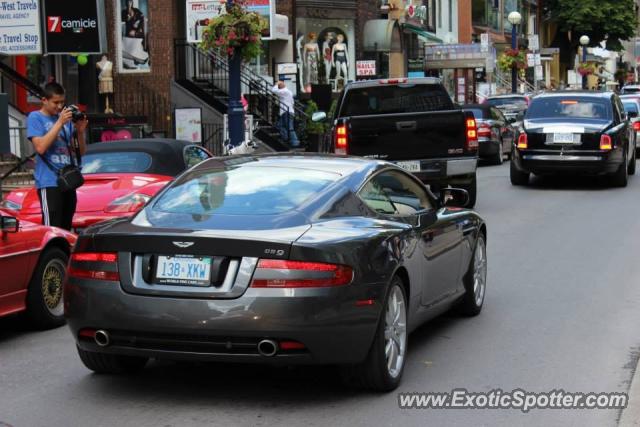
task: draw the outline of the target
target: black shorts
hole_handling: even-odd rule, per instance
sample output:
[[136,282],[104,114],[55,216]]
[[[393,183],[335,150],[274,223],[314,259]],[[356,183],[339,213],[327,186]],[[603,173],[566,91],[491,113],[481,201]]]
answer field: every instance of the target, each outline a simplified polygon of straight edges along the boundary
[[42,224],[62,228],[70,231],[72,227],[72,220],[76,210],[77,199],[75,190],[63,192],[56,187],[49,187],[38,189],[38,195],[41,203],[42,219]]

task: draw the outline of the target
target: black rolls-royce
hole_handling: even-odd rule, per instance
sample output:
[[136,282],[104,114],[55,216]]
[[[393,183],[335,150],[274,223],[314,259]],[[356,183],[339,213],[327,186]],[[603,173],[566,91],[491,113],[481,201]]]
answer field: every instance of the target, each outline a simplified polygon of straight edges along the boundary
[[631,126],[619,97],[611,92],[593,92],[569,91],[544,94],[533,98],[527,111],[521,132],[512,147],[510,178],[513,185],[528,185],[530,174],[578,173],[585,174],[605,174],[609,176],[612,185],[622,187],[627,186],[628,176],[635,174],[635,140]]

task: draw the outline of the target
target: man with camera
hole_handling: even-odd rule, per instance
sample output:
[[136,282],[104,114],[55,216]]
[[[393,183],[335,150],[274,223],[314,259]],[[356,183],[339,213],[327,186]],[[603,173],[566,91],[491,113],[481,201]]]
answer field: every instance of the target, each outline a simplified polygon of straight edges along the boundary
[[34,177],[41,205],[43,224],[71,230],[73,217],[76,209],[76,188],[82,185],[83,180],[80,171],[80,157],[86,151],[85,133],[88,123],[86,116],[74,106],[65,106],[65,90],[60,84],[52,82],[45,85],[41,109],[30,113],[27,120],[27,137],[32,143],[37,154]]

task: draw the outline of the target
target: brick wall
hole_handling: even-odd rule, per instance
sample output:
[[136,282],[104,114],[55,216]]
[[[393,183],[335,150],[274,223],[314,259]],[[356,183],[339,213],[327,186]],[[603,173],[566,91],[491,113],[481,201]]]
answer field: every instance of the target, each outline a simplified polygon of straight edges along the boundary
[[356,11],[356,59],[363,59],[363,37],[365,24],[368,20],[380,18],[379,5],[379,1],[365,0],[359,0]]

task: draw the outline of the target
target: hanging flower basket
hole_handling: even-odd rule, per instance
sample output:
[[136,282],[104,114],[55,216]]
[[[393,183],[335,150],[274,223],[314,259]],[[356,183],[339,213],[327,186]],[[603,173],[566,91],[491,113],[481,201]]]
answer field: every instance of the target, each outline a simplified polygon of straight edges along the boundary
[[596,72],[596,68],[595,64],[589,63],[583,63],[578,66],[577,71],[581,76],[587,76],[595,73]]
[[507,49],[498,57],[497,64],[501,71],[506,72],[510,71],[514,67],[521,71],[521,72],[527,69],[527,50]]
[[242,59],[247,62],[261,54],[261,38],[264,30],[268,29],[268,23],[259,14],[252,12],[248,12],[244,0],[236,0],[232,6],[226,8],[226,12],[217,17],[210,20],[208,25],[203,34],[203,39],[200,46],[204,49],[217,49],[230,56],[241,55]]

